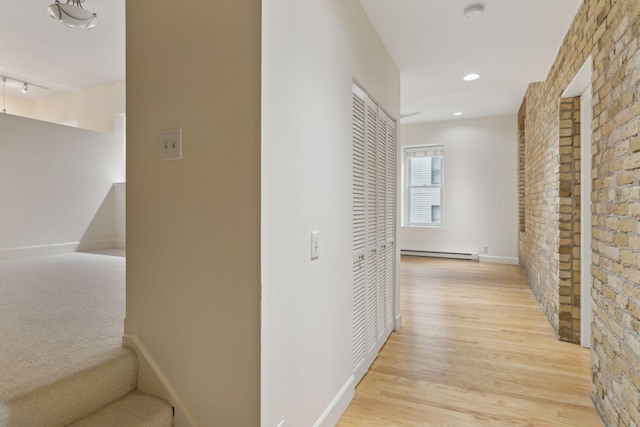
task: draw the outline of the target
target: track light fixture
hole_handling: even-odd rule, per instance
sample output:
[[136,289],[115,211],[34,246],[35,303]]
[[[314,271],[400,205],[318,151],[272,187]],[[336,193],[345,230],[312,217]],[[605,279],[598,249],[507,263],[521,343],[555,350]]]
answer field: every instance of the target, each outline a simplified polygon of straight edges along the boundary
[[30,88],[34,87],[45,90],[48,90],[48,88],[37,84],[32,83],[28,81],[14,77],[0,75],[0,79],[3,84],[3,96],[6,91],[6,85],[8,81],[11,87],[17,88],[21,84],[21,93],[26,94]]
[[31,86],[39,88],[39,89],[48,90],[48,88],[43,86],[19,79],[12,77],[0,75],[0,80],[2,83],[2,110],[0,110],[1,113],[6,113],[6,91],[7,81],[12,86],[16,88],[21,84],[21,93],[26,94]]
[[97,24],[97,14],[86,10],[83,8],[82,4],[85,0],[67,0],[63,5],[59,0],[55,0],[55,3],[51,4],[48,9],[51,16],[59,22],[72,28],[81,29],[91,29]]

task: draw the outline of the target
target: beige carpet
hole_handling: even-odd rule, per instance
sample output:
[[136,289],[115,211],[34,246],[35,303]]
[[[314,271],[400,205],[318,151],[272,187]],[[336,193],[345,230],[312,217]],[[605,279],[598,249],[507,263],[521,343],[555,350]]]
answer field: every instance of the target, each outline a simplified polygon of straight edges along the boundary
[[147,427],[172,427],[172,409],[166,402],[151,396],[138,392],[134,392],[80,421],[69,425],[69,427],[122,427],[126,426]]
[[111,385],[109,376],[96,372],[106,388],[115,388],[121,395],[135,386],[135,357],[121,346],[125,313],[125,257],[107,256],[100,254],[74,253],[70,254],[0,261],[0,425],[19,425],[11,422],[17,407],[29,412],[31,405],[26,397],[30,395],[37,396],[43,394],[42,388],[53,387],[58,395],[70,382],[96,381],[87,375],[103,362],[116,363],[125,374]]

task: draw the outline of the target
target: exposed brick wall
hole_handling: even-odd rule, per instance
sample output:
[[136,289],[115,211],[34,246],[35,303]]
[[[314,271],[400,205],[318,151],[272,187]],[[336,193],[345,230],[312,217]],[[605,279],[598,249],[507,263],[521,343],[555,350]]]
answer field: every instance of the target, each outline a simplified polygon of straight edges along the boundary
[[561,339],[575,340],[579,331],[579,270],[586,260],[579,260],[579,195],[577,184],[578,159],[575,126],[572,135],[566,135],[569,123],[563,115],[570,101],[574,127],[576,110],[572,100],[561,100],[562,93],[590,54],[593,60],[592,143],[592,260],[593,281],[591,295],[594,301],[592,331],[593,389],[592,398],[607,426],[640,426],[640,244],[640,101],[640,0],[585,0],[578,12],[546,80],[531,85],[526,94],[525,151],[525,232],[520,234],[520,260],[530,284],[548,318]]
[[[525,211],[525,232],[519,234],[519,258],[520,264],[534,293],[549,321],[557,333],[559,329],[559,266],[560,256],[558,248],[560,231],[558,218],[559,210],[559,132],[557,120],[559,98],[554,102],[547,104],[545,98],[545,88],[543,83],[534,83],[529,86],[526,95],[527,111],[525,123],[525,164],[526,168]],[[551,110],[553,114],[548,118],[547,110]]]
[[560,203],[558,216],[560,229],[558,246],[559,276],[559,322],[558,335],[561,340],[580,343],[580,202],[580,97],[561,99],[559,111],[559,199]]
[[524,99],[519,110],[518,117],[518,133],[519,137],[518,146],[518,216],[519,232],[526,232],[525,221],[525,180],[526,176],[525,171],[525,130],[526,108],[526,99]]

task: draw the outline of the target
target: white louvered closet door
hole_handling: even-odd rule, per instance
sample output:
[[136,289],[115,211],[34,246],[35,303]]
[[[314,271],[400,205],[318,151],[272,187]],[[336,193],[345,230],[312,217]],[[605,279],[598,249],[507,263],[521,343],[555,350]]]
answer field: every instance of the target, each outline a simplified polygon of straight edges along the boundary
[[385,314],[387,296],[386,287],[386,250],[387,246],[386,241],[386,203],[387,189],[386,185],[387,173],[387,127],[390,120],[384,111],[380,109],[378,110],[377,135],[377,158],[376,165],[377,169],[376,180],[376,239],[377,243],[376,250],[377,293],[376,318],[376,329],[377,349],[381,348],[390,332],[386,326],[386,318]]
[[365,199],[366,191],[365,160],[365,94],[355,83],[353,88],[352,145],[352,182],[353,199],[352,204],[353,238],[353,362],[354,372],[366,372],[367,367],[363,367],[366,354],[366,291],[365,260],[365,224],[366,218],[365,211],[366,203]]
[[[389,211],[389,203],[394,200],[395,188],[395,124],[361,88],[353,84],[353,132],[352,137],[353,199],[353,365],[356,383],[363,377],[393,329],[394,283],[393,241],[395,230],[393,205]],[[394,148],[390,154],[390,143]]]
[[387,123],[386,144],[386,188],[385,211],[385,224],[386,236],[385,263],[386,267],[385,288],[386,295],[385,304],[385,326],[390,332],[393,328],[394,320],[395,274],[395,224],[396,212],[395,208],[396,204],[395,194],[396,174],[396,122],[389,118]]
[[377,247],[377,150],[378,143],[377,134],[377,118],[378,106],[365,94],[365,109],[366,113],[365,128],[365,137],[366,141],[365,160],[366,183],[365,190],[366,210],[365,215],[366,219],[365,226],[366,243],[365,258],[366,285],[366,340],[367,356],[370,360],[372,354],[377,351],[377,309],[378,305],[377,290],[377,261],[376,257]]

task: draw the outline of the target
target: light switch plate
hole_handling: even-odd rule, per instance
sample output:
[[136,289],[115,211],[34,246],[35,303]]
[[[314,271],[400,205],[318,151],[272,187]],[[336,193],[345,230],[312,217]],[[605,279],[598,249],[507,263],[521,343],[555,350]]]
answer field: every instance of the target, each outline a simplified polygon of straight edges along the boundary
[[311,260],[313,260],[319,258],[319,231],[315,231],[311,232]]
[[161,132],[160,151],[160,160],[178,160],[182,158],[182,129]]

